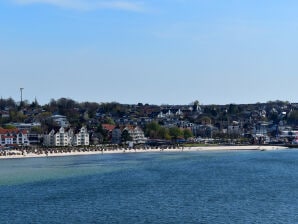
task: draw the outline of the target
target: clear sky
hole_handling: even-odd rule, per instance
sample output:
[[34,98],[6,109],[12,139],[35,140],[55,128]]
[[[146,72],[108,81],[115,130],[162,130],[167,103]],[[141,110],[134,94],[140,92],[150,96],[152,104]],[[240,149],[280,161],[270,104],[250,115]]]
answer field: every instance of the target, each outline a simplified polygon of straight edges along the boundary
[[298,103],[298,1],[294,0],[81,0],[0,0],[0,97],[6,98],[11,97],[19,102],[20,97],[19,87],[24,87],[23,98],[31,102],[36,98],[42,104],[62,97],[71,98],[77,101],[107,102],[116,101],[121,103],[178,104],[188,104],[196,100],[204,104],[253,103],[279,99]]

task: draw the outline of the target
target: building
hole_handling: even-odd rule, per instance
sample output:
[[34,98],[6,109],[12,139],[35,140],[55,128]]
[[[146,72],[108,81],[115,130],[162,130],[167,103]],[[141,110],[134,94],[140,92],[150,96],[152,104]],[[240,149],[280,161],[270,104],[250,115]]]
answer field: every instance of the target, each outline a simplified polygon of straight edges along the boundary
[[227,128],[227,133],[230,135],[238,135],[242,134],[242,130],[240,126],[239,125],[235,125],[235,124],[233,125],[229,125]]
[[126,130],[127,130],[129,134],[132,139],[132,142],[135,144],[145,144],[147,142],[147,138],[144,135],[144,133],[142,129],[138,127],[135,127],[129,126],[125,128],[124,127],[123,131]]
[[41,131],[41,123],[37,122],[32,122],[34,123],[9,123],[6,125],[10,125],[22,131],[22,130],[26,130],[27,132],[27,136],[29,140],[31,146],[32,145],[39,145],[41,143],[42,135],[42,134],[33,130],[34,128],[36,129],[40,129]]
[[112,144],[121,144],[121,142],[122,132],[120,128],[114,128],[112,132]]
[[48,146],[86,146],[90,144],[89,141],[89,134],[87,131],[86,127],[82,127],[79,131],[78,133],[74,133],[74,132],[71,128],[67,130],[63,127],[62,127],[58,129],[60,130],[54,130],[53,128],[49,134],[45,135],[44,134],[44,138],[43,145]]
[[68,120],[67,120],[66,116],[60,115],[54,115],[52,116],[51,117],[51,118],[58,126],[66,128],[66,127],[70,127],[68,126],[70,125]]
[[0,117],[3,118],[10,118],[10,116],[9,111],[0,111]]
[[90,144],[89,141],[89,134],[86,127],[82,127],[79,131],[79,132],[73,135],[72,140],[72,145],[75,146],[88,146]]
[[0,128],[0,145],[3,146],[26,146],[30,145],[30,143],[28,139],[28,133],[26,130],[12,129],[6,129]]
[[55,131],[54,129],[50,131],[50,133],[46,135],[44,135],[44,139],[43,144],[46,146],[69,146],[71,142],[71,137],[70,137],[72,134],[72,130],[70,130],[66,131],[64,127],[62,127],[58,129],[60,130]]
[[34,123],[9,123],[8,125],[14,126],[15,127],[20,130],[25,130],[29,131],[33,128],[39,128],[41,127],[41,123],[37,122],[32,122]]
[[116,125],[108,124],[102,124],[103,131],[104,130],[105,130],[107,134],[107,140],[110,142],[112,142],[112,133],[113,131],[116,127]]

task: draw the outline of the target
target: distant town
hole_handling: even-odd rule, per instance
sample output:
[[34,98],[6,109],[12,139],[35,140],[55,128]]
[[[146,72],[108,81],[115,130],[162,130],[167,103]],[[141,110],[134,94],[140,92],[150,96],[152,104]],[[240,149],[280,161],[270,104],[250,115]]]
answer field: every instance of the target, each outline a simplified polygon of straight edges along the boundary
[[187,105],[152,105],[139,103],[134,105],[121,104],[116,102],[105,103],[85,102],[79,103],[71,99],[63,98],[52,100],[47,104],[41,106],[37,101],[31,102],[26,101],[16,102],[11,98],[7,99],[0,99],[0,149],[27,147],[82,147],[104,145],[115,145],[131,147],[188,144],[192,144],[255,145],[269,144],[292,145],[298,144],[298,104],[281,101],[271,101],[266,103],[215,105],[201,105],[197,100]]

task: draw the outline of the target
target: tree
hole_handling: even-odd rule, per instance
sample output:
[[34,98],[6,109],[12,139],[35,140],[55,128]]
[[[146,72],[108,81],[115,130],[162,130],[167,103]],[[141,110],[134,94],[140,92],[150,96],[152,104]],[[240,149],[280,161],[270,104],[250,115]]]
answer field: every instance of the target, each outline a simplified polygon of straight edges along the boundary
[[231,114],[237,114],[239,112],[239,108],[238,105],[232,104],[229,105],[228,113]]
[[295,111],[291,111],[288,117],[287,122],[290,124],[298,125],[298,110],[293,110]]
[[0,109],[3,110],[7,107],[10,108],[16,108],[16,104],[14,100],[12,98],[4,99],[1,98],[0,101]]
[[204,124],[205,125],[210,125],[211,123],[211,118],[207,116],[205,116],[200,119],[200,123]]
[[40,106],[36,98],[35,99],[30,105],[30,108],[38,108]]
[[127,143],[127,142],[132,140],[132,137],[130,135],[128,130],[126,129],[124,129],[121,135],[121,138],[122,142]]
[[191,130],[189,129],[184,129],[183,134],[185,140],[186,138],[186,140],[194,136],[193,135],[193,134]]
[[4,128],[7,129],[15,129],[16,127],[12,125],[8,124],[4,125]]
[[103,121],[103,123],[108,124],[115,125],[115,121],[110,117],[105,117]]
[[197,111],[199,106],[199,101],[197,100],[195,100],[193,104],[193,111]]
[[85,103],[81,103],[79,106],[87,111],[88,111],[88,116],[91,118],[95,118],[96,113],[99,107],[99,104],[97,103],[83,102]]
[[164,127],[160,127],[157,132],[157,134],[158,138],[163,139],[170,140],[171,138],[170,134],[169,133],[169,129],[168,129]]
[[148,124],[147,123],[145,130],[145,135],[150,138],[158,138],[159,135],[158,132],[160,130],[161,126],[156,122],[152,122]]
[[169,129],[169,133],[171,137],[171,138],[175,140],[179,138],[183,138],[183,132],[180,128],[176,127],[172,127]]
[[97,128],[95,134],[96,132],[98,139],[99,137],[100,142],[109,142],[110,138],[109,140],[109,132],[102,127],[102,125],[99,125]]
[[31,133],[42,134],[43,132],[42,128],[38,126],[34,127],[32,127],[30,131]]
[[12,122],[24,122],[24,120],[28,117],[25,115],[21,112],[19,112],[15,110],[10,110],[10,117]]

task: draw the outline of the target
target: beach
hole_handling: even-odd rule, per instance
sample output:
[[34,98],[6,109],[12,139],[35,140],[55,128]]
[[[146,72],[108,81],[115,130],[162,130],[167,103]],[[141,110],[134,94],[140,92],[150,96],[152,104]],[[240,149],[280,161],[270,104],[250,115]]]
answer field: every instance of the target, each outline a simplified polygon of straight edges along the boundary
[[183,152],[206,151],[218,151],[241,150],[258,150],[262,151],[275,150],[287,149],[287,147],[280,146],[258,145],[250,145],[242,146],[244,145],[238,146],[234,145],[232,146],[211,146],[189,147],[165,148],[155,148],[133,149],[126,149],[122,148],[114,149],[104,149],[100,150],[94,149],[87,149],[82,150],[76,149],[72,149],[68,151],[62,150],[64,151],[56,151],[58,150],[47,152],[49,151],[40,151],[37,153],[33,152],[29,152],[18,150],[7,150],[5,154],[0,156],[0,159],[11,159],[30,158],[51,157],[72,156],[89,155],[104,154],[108,154],[119,153],[117,154],[126,153],[133,153],[156,152]]

